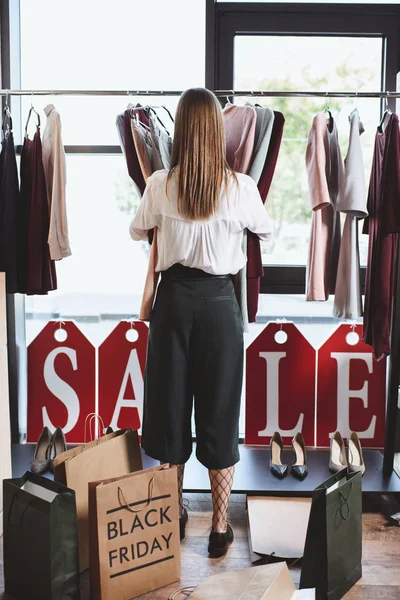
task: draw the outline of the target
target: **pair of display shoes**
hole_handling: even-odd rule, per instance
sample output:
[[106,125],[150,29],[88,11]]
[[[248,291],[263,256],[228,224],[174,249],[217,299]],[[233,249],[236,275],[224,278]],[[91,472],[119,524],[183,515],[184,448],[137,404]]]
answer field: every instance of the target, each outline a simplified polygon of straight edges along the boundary
[[58,427],[52,435],[48,428],[44,427],[38,440],[35,450],[34,456],[31,467],[31,471],[36,474],[43,474],[50,470],[54,473],[54,461],[57,456],[67,450],[65,436],[61,428]]
[[[308,472],[306,457],[306,450],[302,434],[298,432],[292,441],[292,444],[296,457],[295,463],[291,465],[290,469],[293,476],[298,479],[303,480],[307,476]],[[288,471],[288,465],[282,463],[281,455],[283,448],[283,444],[281,436],[278,431],[273,433],[270,444],[271,453],[270,462],[270,469],[273,475],[280,478],[285,477]]]
[[331,438],[329,467],[331,471],[335,473],[347,468],[349,472],[360,472],[363,476],[365,472],[365,467],[361,445],[357,433],[352,432],[348,440],[348,450],[347,457],[344,441],[341,434],[337,430]]

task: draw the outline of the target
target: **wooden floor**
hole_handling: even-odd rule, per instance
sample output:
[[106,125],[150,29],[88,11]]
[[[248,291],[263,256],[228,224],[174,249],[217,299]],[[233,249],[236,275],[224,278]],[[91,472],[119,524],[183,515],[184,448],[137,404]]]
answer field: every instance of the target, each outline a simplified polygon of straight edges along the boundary
[[[182,544],[182,582],[139,597],[143,600],[167,600],[170,594],[181,587],[198,585],[206,576],[228,570],[242,568],[250,566],[245,516],[245,497],[240,495],[232,496],[230,507],[230,516],[235,533],[235,541],[228,554],[220,559],[209,559],[207,555],[207,544],[210,525],[211,509],[211,499],[209,494],[186,495],[189,504],[189,519],[186,538]],[[346,600],[400,600],[400,527],[394,526],[388,523],[388,516],[399,510],[399,506],[390,497],[372,496],[364,496],[363,555],[363,579],[345,596]],[[82,575],[82,600],[89,600],[88,573]],[[0,600],[5,600],[11,598],[2,592],[4,588],[2,567],[0,573]],[[291,569],[292,577],[297,585],[301,570],[298,566]],[[177,600],[182,600],[188,596],[182,593]],[[2,562],[2,551],[0,543],[0,562]]]

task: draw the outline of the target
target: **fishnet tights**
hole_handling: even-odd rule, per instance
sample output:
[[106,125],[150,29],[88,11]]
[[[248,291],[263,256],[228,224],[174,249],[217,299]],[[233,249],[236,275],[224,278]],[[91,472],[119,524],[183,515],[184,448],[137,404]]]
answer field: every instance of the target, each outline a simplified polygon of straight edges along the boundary
[[[183,514],[184,509],[183,498],[183,485],[184,473],[185,465],[183,464],[174,465],[177,467],[178,490],[179,513],[181,517]],[[167,464],[162,462],[161,462],[161,464]],[[172,463],[171,466],[173,466]]]
[[233,481],[234,471],[234,466],[220,470],[210,470],[209,474],[211,486],[213,509],[212,527],[215,532],[224,533],[227,529],[227,513]]

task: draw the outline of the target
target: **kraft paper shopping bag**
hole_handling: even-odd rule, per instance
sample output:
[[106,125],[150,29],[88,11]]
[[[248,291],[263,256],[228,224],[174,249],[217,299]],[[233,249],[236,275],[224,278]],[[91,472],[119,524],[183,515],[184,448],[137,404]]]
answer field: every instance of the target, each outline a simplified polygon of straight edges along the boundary
[[237,570],[229,571],[211,576],[204,580],[194,591],[191,595],[189,599],[198,600],[291,600],[295,592],[295,587],[290,575],[288,568],[285,562]]
[[179,580],[180,576],[180,549],[177,474],[176,467],[162,466],[134,473],[128,476],[99,482],[93,482],[89,486],[90,544],[90,568],[91,596],[92,600],[128,600]]
[[81,572],[87,569],[89,565],[89,548],[88,499],[88,483],[94,481],[125,475],[142,469],[142,461],[137,431],[129,429],[106,435],[92,442],[65,452],[55,459],[55,480],[60,482],[75,490],[78,522],[79,544],[79,559]]
[[158,244],[157,239],[158,233],[158,228],[155,226],[149,260],[142,300],[139,315],[139,319],[145,321],[150,321],[150,319],[154,302],[159,278],[159,272],[156,272],[156,268],[158,259]]

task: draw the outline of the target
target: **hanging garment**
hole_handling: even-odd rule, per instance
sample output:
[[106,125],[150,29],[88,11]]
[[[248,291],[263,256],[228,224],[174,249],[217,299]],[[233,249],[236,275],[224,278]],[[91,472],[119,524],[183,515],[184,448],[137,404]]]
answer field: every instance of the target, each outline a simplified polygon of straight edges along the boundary
[[17,254],[18,250],[17,241],[17,212],[19,200],[19,186],[11,117],[8,107],[6,107],[3,114],[2,127],[2,138],[0,160],[0,271],[6,272],[6,287],[7,293],[16,293],[18,290],[18,282],[17,271],[18,263]]
[[40,128],[38,125],[32,141],[26,134],[21,154],[21,212],[26,214],[27,227],[26,268],[26,280],[22,282],[22,289],[19,290],[28,294],[46,294],[50,291],[57,289],[57,282],[55,264],[51,259],[48,241],[50,225],[50,220],[44,171],[40,133]]
[[[260,240],[250,232],[248,232],[247,241],[247,298],[248,316],[249,322],[255,322],[256,320],[260,290],[260,279],[264,274],[261,251]],[[258,183],[258,187],[263,203],[265,203],[273,178],[276,166],[284,130],[285,119],[282,113],[274,110],[274,117],[268,151],[261,176]]]
[[66,159],[62,140],[60,115],[53,104],[49,104],[44,109],[47,119],[43,134],[42,149],[43,161],[50,217],[50,225],[48,242],[49,246],[51,259],[56,260],[60,260],[71,255],[71,251],[69,242],[66,200]]
[[377,129],[367,205],[369,215],[365,221],[363,232],[369,234],[368,258],[365,289],[365,299],[363,341],[370,344],[373,348],[376,359],[381,359],[390,354],[391,349],[390,342],[391,320],[400,225],[400,143],[399,120],[397,114],[391,114],[388,122],[383,132],[381,126]]
[[356,109],[349,115],[350,127],[349,147],[345,161],[345,175],[342,189],[339,194],[336,209],[346,215],[345,223],[342,234],[338,266],[334,304],[333,315],[340,318],[355,319],[362,316],[362,301],[360,277],[359,238],[358,226],[359,219],[365,218],[368,214],[366,207],[366,191],[364,167],[360,137],[364,130],[363,126],[360,120],[358,110]]
[[145,183],[142,173],[135,147],[131,127],[132,114],[130,109],[128,109],[124,112],[123,121],[123,129],[124,151],[128,169],[128,172],[131,178],[136,185],[141,195],[144,193]]
[[306,276],[306,301],[326,301],[331,293],[335,291],[338,260],[339,256],[341,232],[340,227],[340,215],[336,208],[339,190],[343,189],[344,175],[343,163],[340,150],[336,125],[333,117],[328,124],[324,113],[318,113],[315,117],[309,134],[306,155],[306,162],[310,200],[312,211],[312,222]]
[[254,149],[250,169],[248,175],[258,184],[262,174],[266,160],[272,133],[272,130],[275,116],[274,111],[268,108],[264,108],[259,106],[255,106],[256,114],[256,125]]
[[[249,175],[258,185],[266,160],[271,137],[274,119],[274,112],[270,109],[256,105],[256,123],[254,148]],[[255,276],[258,281],[249,280],[248,272],[248,233],[246,229],[244,233],[243,244],[244,246],[243,250],[247,260],[246,265],[240,273],[241,283],[240,287],[241,299],[241,305],[246,316],[246,331],[248,331],[248,322],[253,319],[254,307],[253,299],[257,293],[257,307],[258,305],[259,281],[259,275]],[[254,257],[255,253],[259,254],[257,265],[257,272],[263,274],[260,243],[256,236],[252,236],[253,240],[250,243],[250,273],[254,272]],[[255,290],[249,293],[251,297],[250,304],[253,309],[249,312],[248,298],[249,292],[248,282],[250,287]],[[258,263],[261,262],[261,267]]]
[[285,122],[284,115],[278,111],[274,111],[274,118],[270,142],[266,160],[261,176],[258,183],[259,192],[264,203],[265,203],[267,197],[271,186],[277,162],[282,140]]
[[153,147],[157,152],[161,160],[161,166],[157,168],[153,167],[153,171],[161,169],[170,169],[173,142],[172,138],[166,130],[159,124],[155,115],[151,114],[149,119],[150,121],[150,132],[153,144]]
[[250,167],[254,146],[255,139],[256,117],[256,112],[254,107],[250,106],[238,106],[228,103],[223,111],[226,136],[226,141],[227,163],[237,172],[247,174]]
[[[228,163],[235,171],[239,172],[248,173],[252,159],[255,143],[255,138],[257,119],[257,114],[255,108],[249,105],[243,106],[238,106],[228,103],[223,112],[225,127],[227,158]],[[235,291],[241,310],[244,332],[248,332],[247,282],[247,231],[244,231],[242,243],[242,251],[245,257],[245,264],[238,274],[234,275],[234,283]]]
[[119,139],[121,148],[126,159],[125,143],[124,128],[124,113],[121,113],[117,115],[116,120],[116,126]]
[[143,177],[145,183],[152,173],[151,159],[152,149],[152,142],[150,132],[142,123],[138,122],[133,118],[131,120],[131,130],[136,152]]

